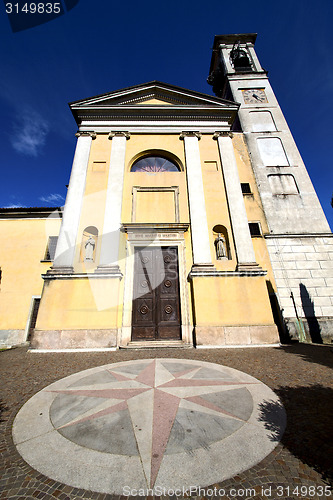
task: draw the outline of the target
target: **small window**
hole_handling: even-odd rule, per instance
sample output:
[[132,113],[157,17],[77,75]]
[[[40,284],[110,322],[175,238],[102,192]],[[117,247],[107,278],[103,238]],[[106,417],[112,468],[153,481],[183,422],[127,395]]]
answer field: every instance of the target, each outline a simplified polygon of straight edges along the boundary
[[49,261],[53,261],[54,259],[56,249],[58,238],[57,236],[50,236],[48,240],[48,242],[44,260]]
[[243,194],[252,194],[250,184],[248,183],[241,183],[241,189]]
[[256,237],[261,236],[260,224],[257,222],[250,222],[249,225],[250,233],[252,237]]
[[166,172],[179,172],[180,170],[177,164],[166,158],[159,156],[146,156],[148,157],[141,158],[134,163],[131,169],[132,172],[145,172],[149,173]]

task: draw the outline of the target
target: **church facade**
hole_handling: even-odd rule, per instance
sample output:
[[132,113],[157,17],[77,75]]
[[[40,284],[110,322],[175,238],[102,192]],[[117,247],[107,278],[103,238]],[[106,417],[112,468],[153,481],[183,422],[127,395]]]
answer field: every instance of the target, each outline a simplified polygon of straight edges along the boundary
[[[8,236],[9,246],[1,250],[0,337],[7,345],[28,341],[35,349],[101,349],[153,347],[213,347],[251,345],[276,345],[290,336],[303,341],[330,341],[329,329],[333,314],[333,244],[332,235],[308,175],[269,83],[254,50],[255,34],[216,36],[209,79],[216,97],[155,81],[74,102],[70,106],[78,127],[77,143],[64,210],[36,209],[0,209],[0,223]],[[24,263],[18,274],[13,257],[24,241],[27,249]]]

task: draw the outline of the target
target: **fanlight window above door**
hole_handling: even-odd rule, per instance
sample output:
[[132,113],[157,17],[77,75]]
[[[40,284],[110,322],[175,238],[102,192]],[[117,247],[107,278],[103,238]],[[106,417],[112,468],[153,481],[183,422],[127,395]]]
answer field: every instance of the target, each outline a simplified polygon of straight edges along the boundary
[[131,169],[132,172],[146,172],[150,173],[163,172],[178,172],[180,171],[179,167],[175,163],[170,160],[160,156],[147,156],[136,161],[133,165]]

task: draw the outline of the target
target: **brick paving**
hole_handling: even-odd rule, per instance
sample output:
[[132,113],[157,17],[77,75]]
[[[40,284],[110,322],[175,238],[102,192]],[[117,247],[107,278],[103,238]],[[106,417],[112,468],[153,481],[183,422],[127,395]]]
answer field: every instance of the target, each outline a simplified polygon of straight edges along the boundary
[[[13,444],[11,432],[13,421],[18,411],[30,397],[54,381],[79,371],[114,362],[158,357],[194,359],[225,365],[245,372],[259,379],[278,394],[287,412],[287,427],[281,442],[272,453],[254,467],[209,488],[179,496],[199,499],[222,498],[226,500],[237,499],[270,499],[287,498],[309,499],[328,498],[327,494],[333,485],[333,440],[332,426],[333,404],[333,346],[294,345],[277,348],[225,349],[191,349],[125,350],[101,353],[28,353],[24,347],[0,352],[0,374],[1,386],[0,409],[0,499],[45,499],[76,500],[80,499],[117,500],[128,498],[81,490],[52,480],[37,472],[22,459]],[[171,492],[162,498],[177,498]],[[145,498],[138,493],[137,498]],[[146,499],[161,498],[151,496]],[[274,427],[269,429],[274,433]]]

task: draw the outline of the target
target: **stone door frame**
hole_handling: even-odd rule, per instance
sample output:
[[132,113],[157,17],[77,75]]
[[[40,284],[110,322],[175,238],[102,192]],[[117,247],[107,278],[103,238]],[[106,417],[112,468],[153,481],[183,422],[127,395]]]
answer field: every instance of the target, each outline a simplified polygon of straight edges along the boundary
[[124,280],[124,293],[122,319],[122,326],[119,332],[117,345],[120,347],[125,347],[131,342],[132,320],[133,291],[134,279],[134,251],[135,247],[147,247],[151,246],[155,247],[170,246],[177,247],[178,253],[179,286],[180,302],[181,324],[181,335],[182,343],[189,345],[193,345],[193,325],[191,321],[186,266],[184,231],[188,229],[188,224],[171,224],[164,232],[159,228],[152,225],[138,224],[136,229],[136,224],[124,224],[123,227],[128,234],[128,238],[126,248],[126,264]]

